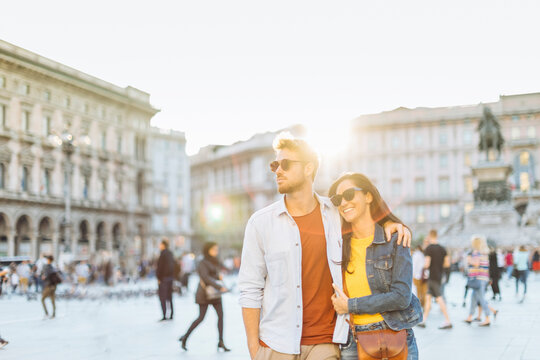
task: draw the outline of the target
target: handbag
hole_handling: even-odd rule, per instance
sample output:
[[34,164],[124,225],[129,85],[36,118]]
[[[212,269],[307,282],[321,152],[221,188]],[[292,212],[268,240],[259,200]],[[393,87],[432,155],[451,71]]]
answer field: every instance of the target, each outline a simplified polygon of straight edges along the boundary
[[[406,360],[408,355],[407,334],[406,329],[395,331],[391,329],[377,330],[361,332],[356,332],[355,326],[351,321],[347,320],[352,331],[354,339],[357,345],[358,360]],[[345,276],[343,274],[343,288],[346,295],[348,296],[345,280]]]
[[399,331],[395,331],[390,329],[378,330],[362,332],[357,332],[354,330],[354,326],[350,326],[353,330],[353,334],[357,344],[358,360],[377,360],[381,359],[388,360],[406,360],[408,355],[407,336],[407,331],[404,329]]
[[200,283],[201,287],[204,289],[206,298],[208,301],[215,300],[221,298],[221,291],[212,286],[209,286],[204,283],[201,278]]

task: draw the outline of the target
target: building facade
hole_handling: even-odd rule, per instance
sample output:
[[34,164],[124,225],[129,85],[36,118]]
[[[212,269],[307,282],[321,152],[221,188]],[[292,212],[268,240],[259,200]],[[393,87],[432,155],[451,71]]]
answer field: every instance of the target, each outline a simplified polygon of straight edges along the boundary
[[473,192],[477,185],[470,169],[481,160],[478,145],[479,140],[477,130],[478,123],[482,116],[484,107],[489,107],[500,123],[505,143],[501,159],[513,166],[513,173],[510,178],[515,208],[522,213],[529,202],[539,197],[538,182],[539,177],[538,162],[540,151],[537,135],[540,130],[540,93],[518,95],[501,96],[497,102],[466,106],[410,109],[402,108],[378,114],[360,116],[353,121],[354,146],[348,150],[348,163],[344,165],[348,170],[361,172],[367,175],[376,183],[384,198],[388,200],[394,212],[406,223],[411,225],[416,235],[424,235],[432,228],[443,230],[473,208]]
[[[86,258],[105,253],[119,260],[144,255],[151,223],[151,164],[148,152],[148,139],[151,119],[157,111],[150,104],[148,94],[132,87],[122,88],[0,40],[0,256],[29,256],[34,259],[41,254]],[[68,132],[73,136],[75,148],[69,159],[57,142],[58,136]],[[71,213],[67,223],[65,209],[67,185],[69,186]],[[66,176],[66,169],[70,170],[70,176]]]
[[[242,245],[246,223],[252,213],[266,206],[280,198],[275,181],[275,177],[269,168],[269,163],[275,159],[275,154],[272,147],[273,140],[280,131],[253,135],[249,140],[243,141],[227,146],[215,145],[202,148],[199,153],[191,157],[192,222],[194,233],[194,246],[200,248],[204,241],[214,241],[228,248],[240,250]],[[297,136],[304,133],[303,127],[295,126],[286,130]]]
[[162,237],[168,237],[173,252],[180,253],[191,248],[191,237],[192,233],[190,224],[191,220],[190,211],[190,162],[186,152],[186,138],[183,132],[162,129],[152,128],[150,143],[152,162],[153,205],[154,211],[152,218],[151,234],[154,251],[158,248],[158,243]]

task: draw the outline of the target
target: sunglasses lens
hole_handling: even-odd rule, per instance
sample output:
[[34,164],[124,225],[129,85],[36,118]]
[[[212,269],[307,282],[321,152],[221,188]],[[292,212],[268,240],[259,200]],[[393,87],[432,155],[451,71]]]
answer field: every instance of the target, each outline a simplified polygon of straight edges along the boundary
[[284,171],[288,171],[290,167],[290,161],[287,159],[283,159],[280,164],[281,166]]
[[355,189],[351,188],[352,189],[348,189],[343,192],[343,196],[346,201],[350,201],[354,198],[355,194]]
[[335,195],[331,197],[331,200],[334,205],[335,207],[336,205],[336,207],[340,205],[342,201],[342,196],[340,195]]
[[270,164],[270,168],[272,172],[276,172],[279,166],[279,162],[277,161],[272,161]]

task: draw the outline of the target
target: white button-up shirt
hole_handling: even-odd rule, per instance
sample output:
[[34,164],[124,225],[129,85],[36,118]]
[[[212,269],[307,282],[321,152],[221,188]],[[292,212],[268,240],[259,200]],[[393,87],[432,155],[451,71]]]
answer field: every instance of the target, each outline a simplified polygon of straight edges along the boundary
[[[276,351],[289,354],[299,354],[303,320],[302,285],[302,252],[300,234],[295,221],[288,211],[283,196],[281,200],[253,214],[249,220],[246,227],[238,284],[240,292],[239,304],[244,308],[261,308],[259,330],[260,339],[271,348]],[[342,255],[341,245],[342,241],[340,216],[337,210],[326,197],[316,196],[320,206],[325,233],[327,257],[333,282],[342,289],[342,276],[340,263]],[[348,334],[348,326],[345,320],[345,315],[338,315],[333,338],[333,343],[346,343]]]

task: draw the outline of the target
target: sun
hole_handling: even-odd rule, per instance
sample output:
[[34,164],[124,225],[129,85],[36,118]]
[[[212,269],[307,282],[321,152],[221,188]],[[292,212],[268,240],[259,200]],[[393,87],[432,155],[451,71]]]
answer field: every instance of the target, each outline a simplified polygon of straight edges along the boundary
[[318,153],[322,158],[331,158],[342,154],[346,151],[349,144],[349,135],[351,132],[346,123],[337,121],[333,123],[329,122],[325,124],[307,124],[306,126],[307,130],[306,139],[310,144]]

